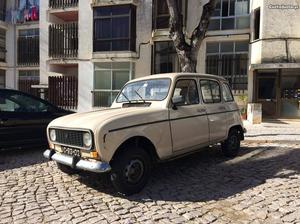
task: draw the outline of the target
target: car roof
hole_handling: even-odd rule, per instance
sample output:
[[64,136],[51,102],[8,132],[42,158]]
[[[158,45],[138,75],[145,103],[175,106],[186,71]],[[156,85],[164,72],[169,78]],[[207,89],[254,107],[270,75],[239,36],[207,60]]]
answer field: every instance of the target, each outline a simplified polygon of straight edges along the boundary
[[228,82],[227,81],[224,77],[214,75],[199,73],[165,73],[161,74],[158,74],[146,76],[139,78],[135,79],[129,82],[131,82],[140,81],[150,79],[165,78],[169,78],[173,80],[177,78],[186,76],[190,77],[192,76],[202,78],[210,78],[219,80]]

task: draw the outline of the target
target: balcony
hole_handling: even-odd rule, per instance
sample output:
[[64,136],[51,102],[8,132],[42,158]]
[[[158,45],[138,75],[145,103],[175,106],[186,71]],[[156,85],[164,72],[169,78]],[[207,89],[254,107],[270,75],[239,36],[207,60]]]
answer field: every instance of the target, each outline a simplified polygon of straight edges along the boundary
[[18,40],[18,55],[17,59],[18,65],[25,66],[34,66],[39,65],[39,37],[37,36],[35,37],[19,37]]
[[78,6],[78,0],[49,0],[49,8],[54,9],[62,9],[76,7]]
[[62,59],[69,58],[67,59],[77,58],[78,52],[78,23],[70,23],[66,24],[53,24],[49,26],[49,57],[50,57],[54,59]]

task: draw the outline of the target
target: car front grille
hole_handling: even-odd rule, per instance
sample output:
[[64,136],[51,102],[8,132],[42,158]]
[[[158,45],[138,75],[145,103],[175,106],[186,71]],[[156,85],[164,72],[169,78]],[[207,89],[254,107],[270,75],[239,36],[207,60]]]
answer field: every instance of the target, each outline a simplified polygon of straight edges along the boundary
[[82,131],[64,130],[60,129],[56,129],[56,142],[61,144],[66,145],[78,147],[84,147],[83,140],[83,133]]

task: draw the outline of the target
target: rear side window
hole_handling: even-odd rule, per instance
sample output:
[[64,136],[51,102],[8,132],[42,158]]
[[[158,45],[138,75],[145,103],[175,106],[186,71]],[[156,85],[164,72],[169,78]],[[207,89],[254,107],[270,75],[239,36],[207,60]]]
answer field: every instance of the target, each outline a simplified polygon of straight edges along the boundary
[[218,82],[211,80],[200,80],[201,93],[202,93],[204,103],[220,103],[221,101],[221,95],[220,86]]
[[234,97],[233,96],[230,88],[228,84],[227,83],[223,83],[222,86],[222,92],[223,98],[225,102],[232,102],[234,101]]

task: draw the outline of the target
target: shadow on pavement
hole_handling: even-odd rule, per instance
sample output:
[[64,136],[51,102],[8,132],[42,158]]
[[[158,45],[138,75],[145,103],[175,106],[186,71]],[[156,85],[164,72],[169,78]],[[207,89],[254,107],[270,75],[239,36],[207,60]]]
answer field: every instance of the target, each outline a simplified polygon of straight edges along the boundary
[[24,167],[42,163],[47,161],[44,159],[43,154],[45,147],[36,148],[35,146],[35,148],[23,149],[2,150],[0,150],[0,172],[6,170]]
[[[243,148],[241,155],[233,160],[229,160],[223,157],[218,147],[215,147],[178,160],[157,165],[154,169],[149,182],[144,190],[140,193],[126,198],[129,200],[138,202],[163,200],[164,201],[191,201],[195,202],[217,200],[230,197],[247,190],[265,183],[268,179],[279,178],[291,178],[300,172],[300,148],[296,149],[272,147]],[[108,177],[90,177],[86,176],[80,178],[79,181],[97,190],[115,196],[124,197],[115,193],[112,186],[109,182]]]

